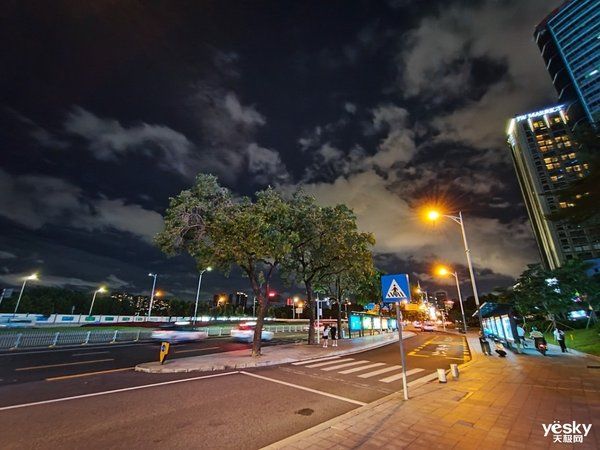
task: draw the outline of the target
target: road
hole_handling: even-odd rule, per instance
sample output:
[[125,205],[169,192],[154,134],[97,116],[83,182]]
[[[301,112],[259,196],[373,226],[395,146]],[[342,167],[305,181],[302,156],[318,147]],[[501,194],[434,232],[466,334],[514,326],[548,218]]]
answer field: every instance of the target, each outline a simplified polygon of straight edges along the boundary
[[[0,420],[3,425],[3,448],[108,448],[217,448],[255,449],[294,434],[401,389],[398,343],[345,357],[246,370],[204,374],[146,374],[124,371],[68,378],[48,379],[0,385]],[[463,361],[464,341],[461,336],[438,333],[423,333],[406,340],[409,386],[434,377],[435,369]],[[72,365],[55,368],[64,371]],[[99,359],[104,355],[89,355]]]

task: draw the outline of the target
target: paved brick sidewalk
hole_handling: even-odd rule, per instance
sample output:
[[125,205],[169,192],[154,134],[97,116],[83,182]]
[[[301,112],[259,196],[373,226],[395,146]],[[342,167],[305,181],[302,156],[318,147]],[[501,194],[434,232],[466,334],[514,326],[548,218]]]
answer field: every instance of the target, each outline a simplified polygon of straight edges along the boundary
[[[267,447],[267,449],[408,449],[508,449],[527,448],[600,449],[600,365],[597,360],[573,354],[550,353],[545,358],[530,349],[523,355],[509,354],[507,358],[482,355],[476,338],[468,336],[474,359],[461,370],[459,381],[448,380],[447,384],[431,383],[412,390],[409,402],[404,402],[400,392],[384,398]],[[543,424],[551,424],[556,420],[563,423],[575,421],[584,424],[592,424],[592,428],[581,444],[553,443],[553,436],[544,437]]]
[[[262,348],[262,356],[258,358],[251,358],[249,349],[192,357],[169,360],[163,365],[157,362],[142,363],[136,366],[136,371],[155,373],[198,372],[259,367],[332,356],[342,356],[383,346],[399,340],[396,332],[350,339],[340,339],[337,347],[323,348],[317,345],[311,346],[304,344],[298,344],[267,346]],[[411,332],[404,332],[404,339],[415,335]]]

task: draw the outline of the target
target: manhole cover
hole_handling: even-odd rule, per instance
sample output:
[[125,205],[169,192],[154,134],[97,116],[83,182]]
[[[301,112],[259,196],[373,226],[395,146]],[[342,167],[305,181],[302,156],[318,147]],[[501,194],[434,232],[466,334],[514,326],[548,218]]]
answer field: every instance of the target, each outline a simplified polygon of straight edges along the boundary
[[309,408],[303,408],[305,409],[301,409],[295,412],[297,414],[305,416],[309,416],[313,414],[314,410]]

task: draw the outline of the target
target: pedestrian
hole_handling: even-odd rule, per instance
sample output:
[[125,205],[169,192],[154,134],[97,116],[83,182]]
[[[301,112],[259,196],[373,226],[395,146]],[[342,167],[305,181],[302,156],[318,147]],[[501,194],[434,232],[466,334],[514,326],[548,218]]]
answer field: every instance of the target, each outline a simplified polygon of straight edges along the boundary
[[323,348],[327,348],[328,347],[329,331],[330,333],[329,325],[325,325],[323,331],[322,335],[323,343]]
[[484,355],[491,355],[491,350],[489,342],[486,335],[482,332],[480,331],[479,335],[479,339],[481,348]]
[[553,333],[555,339],[559,344],[563,353],[567,352],[567,350],[565,340],[565,334],[563,330],[556,327]]
[[338,340],[337,335],[337,327],[334,325],[332,325],[330,329],[331,338],[332,342],[332,347],[336,347],[338,346],[337,341]]

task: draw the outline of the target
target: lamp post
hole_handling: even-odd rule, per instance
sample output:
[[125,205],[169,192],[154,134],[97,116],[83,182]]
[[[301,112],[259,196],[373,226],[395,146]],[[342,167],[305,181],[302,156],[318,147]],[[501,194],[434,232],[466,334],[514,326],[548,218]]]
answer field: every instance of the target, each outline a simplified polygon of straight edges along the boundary
[[195,326],[196,321],[198,305],[202,279],[203,273],[207,271],[211,271],[212,267],[209,266],[204,269],[200,271],[199,279],[198,284],[195,302],[194,314],[193,323]]
[[462,299],[459,280],[458,277],[457,272],[450,272],[446,267],[440,267],[438,270],[438,274],[442,276],[451,275],[455,278],[458,295],[463,323],[464,331],[466,335],[467,329],[466,321],[465,317]]
[[13,317],[16,316],[17,312],[27,281],[31,281],[38,280],[38,276],[35,272],[34,274],[28,276],[24,278],[23,284],[14,310]]
[[105,293],[106,291],[107,290],[103,287],[101,287],[95,291],[94,292],[88,316],[91,316],[95,300],[98,293]]
[[475,302],[478,314],[478,317],[481,329],[483,329],[479,300],[475,278],[471,259],[470,250],[468,245],[462,212],[459,211],[458,216],[444,215],[434,210],[428,212],[427,216],[429,220],[434,221],[440,217],[444,217],[450,219],[460,225],[467,262]]
[[294,298],[293,296],[293,302],[292,307],[293,317],[291,318],[295,319],[295,315],[296,305],[299,300],[299,299],[296,295]]
[[156,282],[157,278],[157,274],[155,273],[149,273],[148,275],[149,277],[153,277],[153,282],[150,300],[149,305],[148,315],[148,319],[149,319],[151,315],[153,302],[155,291]]

